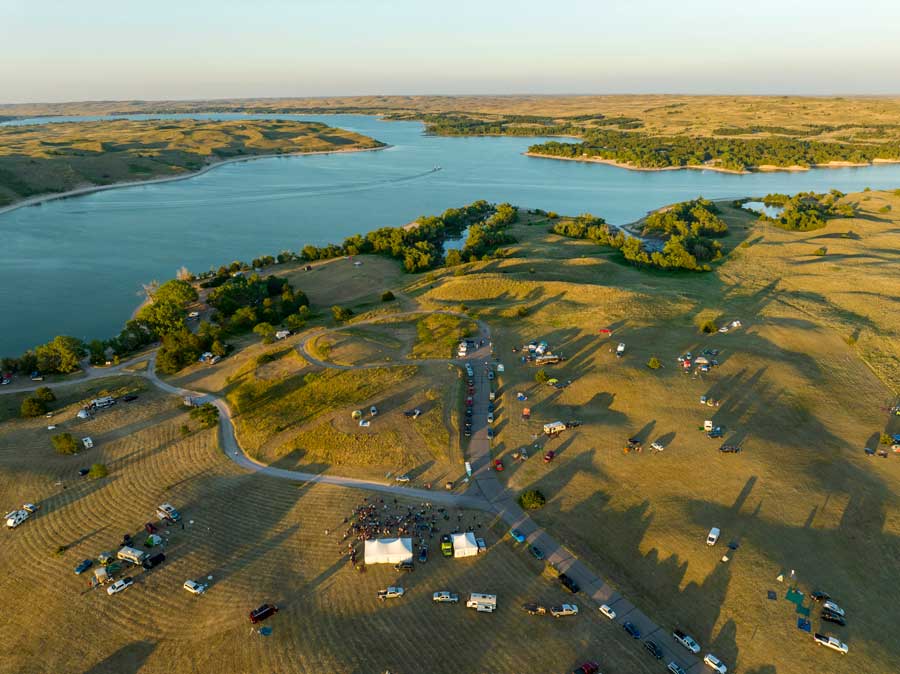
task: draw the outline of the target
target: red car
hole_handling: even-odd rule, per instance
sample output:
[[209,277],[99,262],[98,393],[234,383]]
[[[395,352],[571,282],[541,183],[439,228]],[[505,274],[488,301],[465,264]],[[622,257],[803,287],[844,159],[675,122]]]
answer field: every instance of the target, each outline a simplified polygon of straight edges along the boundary
[[573,671],[573,674],[596,674],[600,671],[599,664],[593,661],[589,661],[584,663],[579,667]]
[[544,455],[543,459],[544,463],[548,463],[552,461],[555,457],[555,452],[554,450],[550,450]]
[[504,470],[504,466],[501,460],[499,459],[495,459],[493,463],[493,465],[496,471],[501,472]]
[[473,399],[471,396],[466,398],[466,406],[472,406],[473,404]]
[[254,624],[258,623],[264,620],[278,612],[278,607],[271,604],[264,604],[249,613],[250,622]]

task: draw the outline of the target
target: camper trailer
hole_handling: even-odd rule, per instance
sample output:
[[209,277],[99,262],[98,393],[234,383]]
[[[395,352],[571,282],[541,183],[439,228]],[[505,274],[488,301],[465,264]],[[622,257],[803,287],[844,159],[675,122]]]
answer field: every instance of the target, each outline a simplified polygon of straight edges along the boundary
[[472,593],[466,604],[467,608],[473,608],[479,612],[495,612],[497,605],[497,595],[476,593]]
[[149,556],[149,553],[135,548],[124,546],[117,553],[117,558],[120,560],[127,561],[135,565],[141,565],[144,560]]
[[92,400],[90,403],[90,407],[97,409],[101,409],[106,408],[112,406],[116,404],[116,400],[111,396],[105,396],[100,398]]
[[566,430],[566,424],[560,421],[554,421],[543,425],[543,429],[544,433],[549,436],[553,436],[557,435]]

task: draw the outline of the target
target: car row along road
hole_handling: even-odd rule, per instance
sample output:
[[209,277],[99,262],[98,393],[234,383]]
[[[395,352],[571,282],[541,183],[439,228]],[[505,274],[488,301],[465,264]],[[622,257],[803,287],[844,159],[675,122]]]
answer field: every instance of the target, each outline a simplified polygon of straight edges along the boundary
[[[297,471],[267,466],[252,459],[241,448],[236,438],[230,410],[226,402],[217,396],[177,387],[160,380],[155,371],[155,351],[111,368],[85,368],[86,377],[51,385],[69,385],[106,376],[143,376],[161,390],[184,397],[191,397],[197,404],[212,403],[219,411],[219,446],[229,459],[245,470],[277,479],[321,483],[418,499],[453,507],[476,509],[494,513],[509,527],[518,529],[526,538],[526,546],[536,545],[544,552],[546,561],[576,581],[580,588],[596,605],[606,604],[615,610],[617,624],[632,623],[640,630],[642,640],[651,639],[663,649],[663,663],[675,661],[689,674],[699,674],[704,670],[703,663],[675,642],[669,629],[663,629],[613,587],[533,521],[517,503],[515,495],[504,487],[492,467],[491,442],[487,436],[487,411],[491,382],[483,363],[492,360],[490,329],[483,321],[477,321],[479,334],[474,337],[476,345],[485,342],[463,360],[448,360],[458,365],[468,362],[472,364],[475,382],[473,401],[472,431],[467,457],[471,465],[473,487],[465,494],[413,488],[369,480]],[[336,365],[311,357],[305,347],[311,336],[297,346],[303,356],[318,366],[343,370],[408,364],[421,364],[422,360],[400,359],[390,362],[357,366]],[[446,312],[409,312],[410,316],[437,313],[470,318],[466,315]],[[126,369],[144,360],[148,363],[145,371]],[[645,654],[636,644],[636,656],[644,658]],[[33,386],[14,389],[18,391],[37,389]]]

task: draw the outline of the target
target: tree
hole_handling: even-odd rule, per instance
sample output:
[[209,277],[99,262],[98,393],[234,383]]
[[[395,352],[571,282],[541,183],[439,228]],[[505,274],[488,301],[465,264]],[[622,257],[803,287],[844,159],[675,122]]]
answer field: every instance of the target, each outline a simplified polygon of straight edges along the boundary
[[550,378],[547,373],[545,369],[541,368],[536,373],[534,378],[537,383],[541,384],[545,384]]
[[186,266],[183,266],[178,269],[176,276],[178,280],[190,282],[195,279],[194,274],[191,273]]
[[381,296],[381,301],[383,302],[387,302],[395,300],[395,297],[393,293],[389,290],[384,292],[383,292]]
[[538,490],[526,490],[520,495],[518,500],[521,507],[526,510],[534,510],[539,509],[545,505],[546,501],[546,497]]
[[220,340],[216,340],[211,343],[210,352],[215,356],[224,357],[227,353],[227,347]]
[[274,342],[276,329],[269,323],[263,322],[257,324],[253,329],[253,333],[261,337],[264,344],[270,344]]
[[334,319],[338,322],[345,322],[349,320],[353,315],[353,311],[350,309],[336,305],[331,308]]
[[456,249],[451,249],[446,253],[445,260],[445,265],[449,267],[452,266],[456,266],[461,264],[463,260],[460,251]]
[[40,400],[45,403],[55,402],[56,398],[52,391],[49,387],[44,386],[39,388],[35,392],[34,397]]
[[70,433],[63,433],[52,436],[51,441],[54,448],[57,453],[65,455],[73,455],[78,453],[80,447],[79,444]]
[[143,322],[155,335],[162,336],[184,329],[186,325],[182,304],[165,300],[155,300],[145,305],[136,314],[136,320]]
[[91,479],[99,479],[108,476],[108,469],[106,465],[101,463],[94,463],[91,467],[88,473],[88,477]]
[[231,318],[229,325],[233,330],[242,331],[249,329],[257,323],[257,313],[252,307],[241,307],[235,311]]
[[18,371],[24,374],[28,374],[36,370],[37,370],[38,364],[37,357],[34,351],[28,350],[18,359]]
[[204,404],[191,409],[190,414],[191,419],[197,421],[205,428],[212,428],[218,424],[219,415],[219,411],[217,407],[211,403],[204,403]]
[[287,328],[294,332],[301,331],[305,326],[306,322],[299,314],[295,313],[288,316],[285,322]]
[[20,407],[20,416],[23,418],[32,418],[40,416],[47,412],[46,402],[34,397],[24,399]]
[[151,297],[154,303],[159,302],[170,302],[182,307],[189,302],[197,301],[198,297],[197,291],[188,281],[177,278],[168,281],[157,288],[152,292]]
[[73,337],[59,335],[50,342],[38,347],[35,352],[37,369],[43,372],[56,372],[64,374],[68,374],[79,369],[79,364],[86,351],[82,341]]

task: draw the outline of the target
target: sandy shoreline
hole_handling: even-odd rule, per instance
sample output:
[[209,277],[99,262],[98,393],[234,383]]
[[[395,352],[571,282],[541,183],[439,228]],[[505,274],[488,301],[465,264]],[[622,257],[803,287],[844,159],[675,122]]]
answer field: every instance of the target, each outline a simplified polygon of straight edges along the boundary
[[176,175],[143,180],[121,182],[108,185],[90,185],[63,192],[47,194],[29,198],[0,208],[0,215],[23,207],[41,204],[45,202],[85,195],[101,191],[184,180],[196,177],[227,164],[282,157],[294,157],[362,152],[383,150],[392,147],[386,144],[378,147],[340,149],[319,151],[255,155],[257,156],[237,157],[211,163],[199,170]]
[[797,165],[785,167],[770,165],[761,165],[752,170],[741,171],[712,166],[697,166],[693,165],[661,167],[639,167],[609,159],[597,157],[567,157],[529,152],[525,152],[524,155],[532,157],[558,160],[605,164],[619,168],[635,171],[653,172],[683,170],[702,170],[741,175],[747,175],[752,173],[785,171],[786,172],[799,172],[822,168],[870,167],[879,164],[893,164],[900,163],[900,160],[882,159],[875,159],[871,162],[858,163],[841,161],[835,161],[824,164],[814,164],[807,167]]

